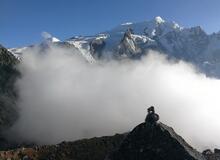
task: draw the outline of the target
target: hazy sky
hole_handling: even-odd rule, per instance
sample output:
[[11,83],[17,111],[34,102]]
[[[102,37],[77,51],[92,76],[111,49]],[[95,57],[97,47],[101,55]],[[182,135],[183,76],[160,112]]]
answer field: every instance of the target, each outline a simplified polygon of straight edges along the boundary
[[220,4],[220,0],[0,0],[0,43],[8,47],[16,47],[39,42],[41,39],[41,32],[46,31],[61,39],[65,39],[77,35],[88,35],[109,29],[117,25],[128,21],[137,22],[151,19],[156,16],[160,16],[168,20],[173,20],[184,26],[192,26],[201,25],[208,33],[220,31],[220,11],[219,13]]

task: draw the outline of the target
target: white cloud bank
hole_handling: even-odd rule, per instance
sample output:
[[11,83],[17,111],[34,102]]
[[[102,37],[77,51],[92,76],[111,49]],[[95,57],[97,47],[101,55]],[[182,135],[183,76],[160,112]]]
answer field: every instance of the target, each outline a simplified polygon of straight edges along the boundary
[[26,53],[19,68],[23,76],[17,83],[20,93],[20,99],[18,103],[21,111],[20,118],[13,128],[13,132],[25,140],[36,141],[40,143],[58,143],[64,140],[74,140],[87,137],[110,135],[117,133],[122,133],[130,130],[138,124],[144,121],[147,111],[147,107],[154,105],[161,118],[161,121],[171,126],[192,145],[198,149],[202,149],[216,147],[220,147],[220,80],[208,78],[202,74],[196,73],[192,66],[183,62],[173,62],[169,61],[163,56],[152,51],[148,55],[140,61],[101,62],[97,64],[89,64],[76,54],[69,53],[69,51],[53,48],[48,54],[42,55],[34,53]]

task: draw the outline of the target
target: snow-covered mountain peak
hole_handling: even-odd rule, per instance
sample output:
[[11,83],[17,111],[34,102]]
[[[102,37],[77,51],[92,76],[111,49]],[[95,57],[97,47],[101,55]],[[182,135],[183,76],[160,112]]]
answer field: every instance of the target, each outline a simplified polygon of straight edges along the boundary
[[174,21],[167,21],[162,18],[159,16],[156,17],[150,21],[146,22],[149,24],[152,24],[150,25],[154,28],[160,27],[161,29],[170,30],[182,30],[183,28],[183,27],[179,25],[179,24]]
[[156,36],[162,36],[171,31],[179,31],[183,29],[180,25],[175,22],[171,21],[166,21],[159,16],[156,17],[150,20],[142,22],[132,23],[130,22],[124,23],[106,32],[103,33],[108,34],[115,37],[119,36],[120,37],[125,33],[127,29],[131,28],[132,29],[134,34],[141,35],[145,35],[150,38],[152,38]]
[[55,43],[55,42],[59,42],[61,41],[57,38],[55,37],[51,37],[45,40],[48,42]]
[[123,26],[127,26],[133,24],[132,22],[127,22],[120,24]]
[[164,21],[160,16],[158,16],[154,18],[155,22],[158,24],[165,23],[165,19]]
[[52,36],[50,33],[46,32],[42,32],[42,34],[41,34],[44,39],[45,43],[46,42],[52,43],[59,42],[61,41],[57,38]]
[[177,29],[182,30],[183,28],[183,27],[179,25],[179,24],[174,21],[172,21],[173,27],[175,29]]
[[61,41],[50,34],[46,32],[41,33],[45,40],[41,43],[36,45],[25,47],[8,49],[18,58],[20,58],[23,52],[28,49],[32,49],[34,47],[39,47],[42,52],[54,45],[70,48],[80,54],[92,63],[96,61],[96,59],[103,58],[113,58],[120,59],[126,57],[135,58],[139,58],[147,53],[150,49],[156,50],[175,58],[185,60],[194,64],[201,70],[205,72],[209,75],[220,77],[220,32],[209,35],[199,26],[196,27],[184,28],[175,22],[162,19],[162,18],[158,16],[147,21],[131,23],[130,21],[119,25],[112,29],[94,35],[86,36],[77,36]]

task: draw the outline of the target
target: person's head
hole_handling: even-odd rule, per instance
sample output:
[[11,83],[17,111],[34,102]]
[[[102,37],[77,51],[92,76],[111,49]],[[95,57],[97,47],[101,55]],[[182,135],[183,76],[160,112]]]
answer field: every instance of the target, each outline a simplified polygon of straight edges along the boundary
[[155,112],[154,107],[155,106],[152,106],[148,108],[148,113],[154,113]]

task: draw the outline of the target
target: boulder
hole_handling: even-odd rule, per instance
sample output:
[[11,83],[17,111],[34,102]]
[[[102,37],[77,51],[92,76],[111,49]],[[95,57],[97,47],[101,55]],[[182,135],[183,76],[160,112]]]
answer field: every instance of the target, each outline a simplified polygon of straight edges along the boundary
[[205,157],[200,153],[194,149],[182,138],[177,134],[175,132],[171,127],[169,127],[162,123],[157,123],[156,125],[152,125],[146,122],[140,124],[131,131],[123,141],[119,148],[112,153],[109,154],[106,158],[106,160],[205,160]]

